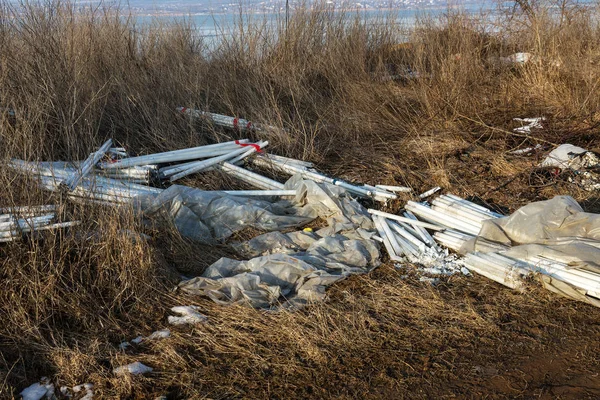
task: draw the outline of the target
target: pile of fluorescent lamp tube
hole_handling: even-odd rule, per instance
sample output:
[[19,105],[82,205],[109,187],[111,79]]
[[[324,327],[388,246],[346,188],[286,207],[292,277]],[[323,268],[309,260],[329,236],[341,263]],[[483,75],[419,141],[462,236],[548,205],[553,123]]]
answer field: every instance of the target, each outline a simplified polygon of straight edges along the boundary
[[279,157],[271,157],[258,154],[249,160],[253,165],[262,168],[269,169],[291,175],[299,174],[305,179],[312,180],[318,183],[327,183],[341,187],[350,193],[363,198],[371,198],[377,201],[386,202],[384,201],[396,199],[397,195],[391,191],[376,187],[367,185],[359,186],[351,184],[343,180],[327,176],[315,170],[310,166],[301,161]]
[[[400,216],[372,209],[369,210],[379,235],[392,261],[401,263],[406,262],[419,266],[419,272],[429,275],[453,275],[459,273],[466,274],[470,272],[464,268],[462,263],[457,257],[438,245],[428,230],[437,231],[445,228],[419,220],[410,211],[406,211]],[[420,277],[421,280],[436,282],[437,278]]]
[[[352,195],[384,202],[398,198],[396,193],[412,191],[410,188],[399,186],[384,186],[354,185],[343,180],[327,176],[315,170],[312,163],[272,154],[266,154],[262,151],[269,143],[265,141],[252,142],[246,138],[226,142],[145,155],[130,157],[124,148],[114,147],[110,138],[83,162],[27,162],[20,160],[12,160],[8,165],[21,173],[36,176],[44,189],[57,192],[65,192],[72,200],[111,204],[130,204],[134,198],[145,195],[161,193],[163,189],[151,186],[155,182],[172,183],[189,175],[211,171],[218,171],[252,186],[257,190],[221,191],[224,193],[237,196],[265,196],[292,197],[296,195],[296,191],[286,189],[284,184],[242,166],[249,160],[252,165],[293,175],[300,174],[303,178],[320,183],[327,183],[339,186]],[[226,119],[214,117],[216,121],[225,123]],[[228,120],[228,126],[234,123]]]
[[209,121],[215,125],[244,132],[251,131],[256,131],[258,132],[267,130],[274,131],[278,130],[275,127],[266,125],[256,124],[244,119],[224,115],[200,110],[183,107],[178,107],[176,110],[191,117],[204,119]]
[[[439,245],[458,252],[466,242],[476,237],[480,230],[483,220],[501,217],[501,215],[454,195],[442,195],[432,201],[432,206],[410,201],[406,204],[404,214],[400,216],[375,210],[369,210],[388,253],[393,261],[407,261],[417,264],[431,266],[433,261],[439,263],[448,258],[448,253],[443,251]],[[522,284],[522,278],[531,272],[523,262],[494,253],[473,252],[458,262],[454,261],[452,270],[458,271],[457,264],[486,277],[515,289],[520,288]],[[481,241],[477,243],[492,251],[506,250],[506,246],[492,242]],[[433,232],[433,237],[429,232]]]
[[[431,206],[409,201],[405,208],[407,212],[404,217],[386,215],[380,212],[373,211],[373,214],[407,223],[406,218],[409,212],[428,225],[420,225],[433,232],[433,238],[440,245],[463,254],[467,242],[477,239],[477,251],[467,253],[461,262],[470,270],[513,289],[522,289],[524,279],[533,274],[538,273],[566,283],[595,298],[600,298],[600,273],[592,269],[575,268],[558,259],[552,259],[550,255],[541,256],[534,253],[524,255],[523,258],[515,258],[504,254],[510,249],[508,245],[487,240],[478,236],[484,220],[498,218],[503,216],[486,208],[451,194],[439,196],[431,202]],[[411,252],[412,258],[426,257],[428,252],[417,252],[423,246],[415,246],[413,242],[415,238],[420,237],[422,232],[417,232],[417,226],[413,225],[413,233],[405,227],[402,236],[395,235],[390,226],[384,232],[380,231],[380,236],[388,241],[386,247],[392,259],[396,259],[397,255],[407,251]],[[580,239],[599,248],[600,243],[589,239]],[[407,240],[406,231],[413,234],[412,240]],[[380,220],[377,227],[382,226],[384,221]],[[414,245],[411,249],[409,243]]]
[[[96,175],[82,177],[77,186],[72,190],[68,191],[68,196],[75,200],[90,201],[102,203],[118,203],[116,204],[129,203],[135,197],[146,194],[159,193],[163,190],[147,186],[138,184],[125,180],[120,180],[108,178]],[[67,185],[63,184],[75,174],[78,173],[77,169],[69,168],[60,168],[52,163],[42,163],[28,162],[14,159],[10,161],[9,166],[15,170],[24,174],[36,177],[39,180],[40,186],[49,191],[59,192]]]
[[0,210],[0,242],[8,242],[20,239],[26,233],[65,228],[79,224],[79,221],[60,222],[56,222],[56,206],[50,205],[36,206],[7,208]]

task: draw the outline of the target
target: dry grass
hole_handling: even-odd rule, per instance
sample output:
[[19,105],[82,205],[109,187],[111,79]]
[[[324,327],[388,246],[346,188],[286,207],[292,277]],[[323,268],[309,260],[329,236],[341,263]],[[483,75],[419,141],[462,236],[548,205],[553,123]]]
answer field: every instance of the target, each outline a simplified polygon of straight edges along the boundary
[[[183,104],[287,128],[266,134],[278,153],[318,162],[320,168],[346,178],[375,183],[409,185],[419,191],[438,184],[464,196],[479,195],[486,201],[513,209],[530,201],[568,192],[598,213],[598,198],[562,182],[537,187],[529,173],[542,156],[518,157],[506,153],[514,148],[568,141],[585,147],[596,148],[600,103],[600,38],[596,12],[570,7],[552,15],[546,2],[507,14],[495,26],[459,13],[421,19],[410,33],[390,16],[374,25],[350,13],[304,9],[293,15],[289,25],[241,24],[208,51],[189,23],[137,26],[123,9],[103,8],[81,12],[66,3],[49,3],[44,6],[1,7],[0,36],[0,106],[14,109],[17,115],[0,114],[0,161],[16,158],[50,160],[83,158],[108,136],[137,153],[158,151],[223,140],[238,134],[191,122],[173,111]],[[99,398],[149,398],[167,393],[171,398],[445,398],[559,397],[598,398],[600,385],[596,378],[598,342],[597,310],[562,299],[534,287],[522,296],[480,279],[451,278],[435,288],[387,265],[367,276],[350,279],[330,289],[330,300],[296,313],[267,314],[241,307],[221,307],[203,299],[183,297],[171,291],[180,273],[195,274],[229,251],[227,247],[209,248],[186,242],[171,232],[152,232],[152,241],[139,241],[124,232],[143,230],[131,212],[76,205],[36,189],[34,184],[3,169],[0,175],[2,206],[57,202],[65,216],[84,220],[78,228],[0,247],[0,398],[12,398],[24,387],[47,375],[64,386],[93,381]],[[168,307],[180,304],[198,304],[209,317],[208,325],[176,330],[171,338],[120,351],[119,342],[165,327]],[[129,361],[142,361],[156,370],[147,377],[116,379],[111,369]],[[529,137],[513,133],[514,117],[546,116],[545,128]],[[537,59],[524,66],[506,66],[497,60],[516,51],[530,51]],[[207,188],[224,183],[221,176],[190,179],[187,183]],[[410,69],[419,77],[400,76]]]

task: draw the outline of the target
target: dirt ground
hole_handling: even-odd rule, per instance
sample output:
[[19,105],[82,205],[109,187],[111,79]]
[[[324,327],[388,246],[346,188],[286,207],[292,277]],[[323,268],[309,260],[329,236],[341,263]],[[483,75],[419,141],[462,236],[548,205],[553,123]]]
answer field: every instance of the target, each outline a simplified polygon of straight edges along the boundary
[[[600,397],[600,381],[597,355],[600,348],[600,310],[587,305],[560,298],[532,283],[525,293],[517,293],[480,277],[450,277],[435,287],[419,281],[410,269],[397,269],[387,264],[367,275],[353,277],[331,288],[329,301],[298,312],[273,315],[238,307],[221,307],[204,300],[198,303],[209,317],[209,323],[193,330],[180,329],[167,341],[141,350],[135,356],[151,366],[161,359],[161,371],[137,380],[130,390],[131,398],[147,398],[142,393],[166,394],[171,398],[394,398],[429,399],[433,398],[488,399],[595,399]],[[193,390],[188,384],[196,381]]]

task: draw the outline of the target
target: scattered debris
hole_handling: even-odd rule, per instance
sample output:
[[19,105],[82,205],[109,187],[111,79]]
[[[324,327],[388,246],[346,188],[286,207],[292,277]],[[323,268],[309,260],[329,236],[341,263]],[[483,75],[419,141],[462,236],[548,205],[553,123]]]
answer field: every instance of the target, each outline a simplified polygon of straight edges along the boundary
[[127,341],[120,343],[119,347],[122,351],[130,347],[132,343],[137,345],[145,341],[152,340],[157,340],[166,338],[170,337],[170,329],[163,329],[154,332],[147,337],[141,336],[141,335],[133,339],[128,342]]
[[[202,276],[180,282],[179,288],[189,293],[207,296],[219,303],[245,303],[260,308],[299,307],[311,301],[324,299],[326,286],[355,273],[365,273],[379,265],[379,243],[383,243],[393,261],[408,262],[419,266],[420,272],[434,277],[466,272],[464,266],[514,288],[519,288],[524,277],[534,270],[531,258],[510,256],[521,246],[511,246],[515,241],[501,242],[485,235],[485,228],[504,216],[454,195],[440,195],[429,204],[408,201],[401,216],[365,209],[351,195],[383,202],[397,198],[396,192],[411,192],[408,187],[377,185],[356,185],[316,172],[312,163],[261,152],[269,142],[241,139],[233,141],[130,158],[124,148],[113,148],[110,139],[83,163],[44,162],[35,164],[13,159],[9,165],[17,171],[35,176],[42,187],[55,192],[66,186],[71,199],[115,205],[132,203],[147,220],[155,224],[166,218],[177,227],[183,236],[207,243],[227,240],[234,232],[251,227],[269,232],[234,247],[247,261],[223,258],[209,267]],[[541,166],[572,170],[585,188],[600,188],[600,180],[594,181],[600,161],[596,154],[571,145],[563,145],[551,152]],[[165,189],[134,182],[155,179],[172,182],[191,173],[215,169],[260,189],[237,191],[207,191],[175,184]],[[54,213],[33,213],[16,218],[8,214],[0,216],[0,241],[25,231],[67,226],[76,222],[54,224]],[[182,306],[171,309],[182,316],[168,316],[169,324],[178,325],[206,322],[195,306]],[[246,162],[255,166],[286,173],[293,177],[282,183],[240,166]],[[231,128],[239,127],[240,120],[194,110],[179,110],[195,116],[209,117],[215,122]],[[304,226],[318,217],[327,219],[328,226],[316,232],[305,229],[284,234],[280,231]],[[542,127],[540,118],[514,119],[527,124],[514,130],[525,134]],[[147,337],[134,338],[131,343],[168,336],[169,330],[162,330]],[[422,200],[440,191],[439,186],[417,196]],[[462,259],[448,253],[449,248],[467,256]],[[523,155],[540,147],[512,152]],[[470,251],[464,251],[474,240],[478,244]],[[590,293],[600,293],[600,288],[592,289],[586,286]],[[581,240],[581,234],[575,233],[573,240]],[[123,342],[121,348],[130,347],[130,342]],[[100,162],[107,153],[110,159]],[[243,121],[248,130],[253,126]]]
[[514,132],[521,133],[530,134],[533,129],[542,129],[543,127],[541,123],[546,118],[542,117],[536,118],[515,118],[512,120],[523,123],[522,126],[513,129]]
[[[94,396],[94,390],[93,392],[94,385],[90,383],[86,383],[86,384],[74,386],[72,389],[74,393],[79,393],[83,391],[85,391],[85,395],[82,397],[78,399],[80,400],[92,400]],[[61,391],[62,393],[62,389],[61,387]]]
[[600,156],[595,153],[574,145],[568,144],[564,144],[559,146],[548,154],[548,155],[540,165],[541,168],[555,168],[561,171],[568,171],[573,173],[568,176],[568,181],[574,183],[588,191],[600,190]]
[[168,323],[172,325],[193,325],[207,322],[208,318],[196,310],[200,309],[196,306],[192,305],[193,306],[177,306],[170,308],[173,312],[181,316],[168,316]]
[[140,362],[135,362],[130,364],[123,366],[118,367],[113,370],[113,373],[117,375],[124,375],[128,374],[137,375],[148,373],[153,371],[153,368],[149,367],[145,365]]
[[535,145],[537,146],[531,147],[526,147],[528,148],[514,150],[509,152],[509,154],[520,155],[528,155],[536,151],[544,149],[543,148],[543,146],[539,144]]
[[39,400],[45,397],[51,400],[54,396],[54,385],[50,382],[48,378],[44,377],[37,383],[35,383],[24,389],[20,394],[23,400]]

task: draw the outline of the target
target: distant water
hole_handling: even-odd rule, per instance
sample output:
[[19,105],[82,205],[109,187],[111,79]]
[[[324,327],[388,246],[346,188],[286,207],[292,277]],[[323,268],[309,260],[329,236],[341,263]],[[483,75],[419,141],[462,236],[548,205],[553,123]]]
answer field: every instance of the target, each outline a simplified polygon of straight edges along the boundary
[[[244,24],[257,23],[275,26],[278,20],[281,22],[285,20],[285,13],[244,13],[241,17],[239,12],[233,12],[229,14],[223,13],[182,15],[139,15],[135,17],[138,25],[147,25],[154,22],[169,23],[186,21],[202,36],[206,38],[215,38],[228,34],[234,26],[238,25],[242,20]],[[405,26],[412,26],[419,16],[430,15],[434,16],[443,14],[453,10],[458,10],[475,15],[482,13],[492,14],[497,8],[497,4],[489,1],[468,3],[452,7],[437,6],[429,8],[425,7],[406,9],[376,10],[365,10],[345,11],[349,18],[359,15],[364,22],[380,23],[384,18],[393,18],[396,22]]]
[[[231,13],[216,13],[186,14],[183,7],[178,15],[139,15],[135,17],[139,27],[156,22],[164,23],[185,21],[190,24],[199,36],[203,37],[208,44],[217,42],[219,37],[230,35],[232,29],[242,21],[244,25],[255,23],[275,27],[277,21],[285,21],[285,15],[284,11],[277,13],[245,12],[240,15],[239,10],[231,10]],[[446,5],[440,5],[440,1],[430,0],[435,4],[429,7],[423,6],[416,8],[402,8],[387,10],[367,10],[345,11],[349,18],[360,15],[364,22],[380,23],[384,18],[393,18],[400,26],[412,27],[418,18],[426,15],[431,16],[440,16],[451,11],[459,11],[476,16],[480,15],[484,16],[491,22],[497,18],[499,10],[504,9],[508,10],[514,7],[515,1],[484,0],[480,1],[468,0],[449,0]],[[596,0],[577,0],[573,2],[582,5],[593,5]],[[294,14],[292,9],[290,15]]]

